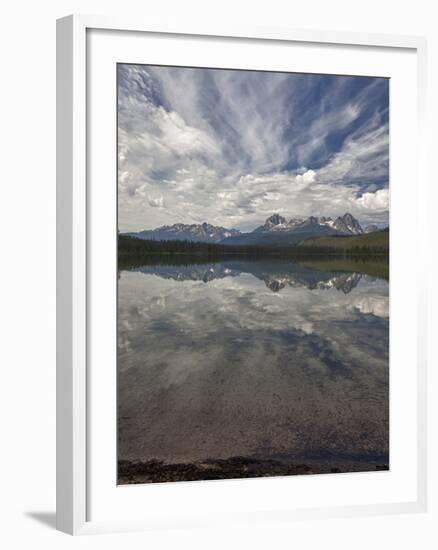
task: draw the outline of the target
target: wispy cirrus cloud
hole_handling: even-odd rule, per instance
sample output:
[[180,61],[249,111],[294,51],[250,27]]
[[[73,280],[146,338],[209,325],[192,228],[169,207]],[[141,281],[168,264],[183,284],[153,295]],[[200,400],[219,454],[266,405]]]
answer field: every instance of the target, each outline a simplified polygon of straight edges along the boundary
[[119,65],[119,125],[118,136],[119,158],[119,221],[121,230],[141,229],[179,221],[190,223],[204,221],[247,229],[254,228],[275,210],[287,216],[335,215],[350,211],[363,222],[386,223],[388,218],[388,166],[389,162],[388,83],[386,79],[243,71]]

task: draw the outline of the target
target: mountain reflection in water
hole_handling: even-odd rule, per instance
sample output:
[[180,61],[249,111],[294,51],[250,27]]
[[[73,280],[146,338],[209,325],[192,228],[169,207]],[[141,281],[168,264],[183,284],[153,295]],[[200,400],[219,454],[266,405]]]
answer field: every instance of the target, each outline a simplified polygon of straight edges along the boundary
[[119,273],[118,302],[118,434],[120,483],[335,471],[373,470],[388,467],[388,394],[389,308],[387,266],[376,262],[294,262],[277,260],[225,260],[217,263],[189,264],[180,259],[175,263],[125,266]]
[[356,286],[362,277],[362,273],[337,273],[317,271],[291,263],[284,264],[249,261],[245,262],[231,261],[227,263],[215,263],[184,265],[157,265],[136,267],[132,271],[155,275],[165,279],[172,279],[178,281],[201,281],[205,283],[227,277],[235,277],[245,273],[251,274],[264,282],[271,291],[278,292],[287,286],[296,287],[305,287],[309,289],[324,289],[335,288],[347,294]]

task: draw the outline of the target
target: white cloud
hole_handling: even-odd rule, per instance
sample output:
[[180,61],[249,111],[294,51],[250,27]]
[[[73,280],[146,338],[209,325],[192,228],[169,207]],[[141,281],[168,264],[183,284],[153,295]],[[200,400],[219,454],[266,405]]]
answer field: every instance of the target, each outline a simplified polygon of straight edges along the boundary
[[366,210],[374,210],[383,211],[389,209],[389,189],[381,189],[374,192],[369,192],[365,193],[357,199],[357,204],[362,208]]
[[161,208],[165,207],[164,199],[162,195],[160,196],[155,198],[151,197],[148,197],[148,202],[151,207],[156,207]]
[[295,179],[296,179],[297,182],[311,183],[315,181],[316,173],[316,172],[312,170],[308,170],[302,174],[297,175]]
[[359,296],[353,306],[358,309],[361,313],[368,314],[372,314],[379,317],[385,318],[389,318],[389,301],[388,296],[382,296],[377,294],[375,295],[363,296]]

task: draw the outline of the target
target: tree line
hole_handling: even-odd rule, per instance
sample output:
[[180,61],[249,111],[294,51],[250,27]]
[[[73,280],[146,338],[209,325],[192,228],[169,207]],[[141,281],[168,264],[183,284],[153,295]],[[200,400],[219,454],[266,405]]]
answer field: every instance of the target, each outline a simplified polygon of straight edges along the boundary
[[178,254],[192,256],[201,256],[213,259],[216,258],[235,255],[256,257],[269,256],[284,256],[305,257],[323,255],[350,256],[387,256],[389,251],[387,246],[354,246],[342,248],[327,246],[317,246],[293,245],[283,246],[237,245],[225,245],[218,243],[212,243],[176,240],[159,241],[155,240],[145,240],[130,236],[118,234],[118,253],[119,259],[128,258],[136,258],[154,255],[173,255]]

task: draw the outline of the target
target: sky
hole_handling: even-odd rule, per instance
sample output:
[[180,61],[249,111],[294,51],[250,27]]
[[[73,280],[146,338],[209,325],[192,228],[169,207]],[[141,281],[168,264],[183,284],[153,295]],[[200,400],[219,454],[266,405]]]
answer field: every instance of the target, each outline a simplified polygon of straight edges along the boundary
[[375,223],[380,226],[388,225],[389,207],[389,80],[383,78],[173,67],[118,64],[118,210],[120,231],[133,231],[180,223],[209,223],[250,232],[274,212],[286,217],[335,216],[350,212],[364,225]]

